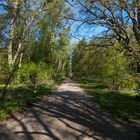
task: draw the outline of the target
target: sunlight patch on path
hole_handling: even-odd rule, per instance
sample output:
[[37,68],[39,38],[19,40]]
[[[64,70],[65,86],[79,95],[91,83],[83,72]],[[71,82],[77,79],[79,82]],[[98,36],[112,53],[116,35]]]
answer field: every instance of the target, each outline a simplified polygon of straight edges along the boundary
[[73,82],[72,81],[67,79],[68,80],[66,80],[58,87],[57,91],[61,91],[59,92],[65,91],[78,92],[84,93],[84,90],[78,86],[80,85]]

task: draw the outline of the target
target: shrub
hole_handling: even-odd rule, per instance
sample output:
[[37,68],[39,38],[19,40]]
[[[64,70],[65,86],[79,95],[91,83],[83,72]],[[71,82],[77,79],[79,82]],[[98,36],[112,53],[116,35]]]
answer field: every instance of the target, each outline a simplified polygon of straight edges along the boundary
[[33,78],[35,79],[38,84],[46,82],[49,80],[51,80],[54,73],[53,69],[47,66],[49,65],[45,64],[47,63],[42,62],[35,64],[36,63],[31,63],[22,65],[22,66],[19,71],[19,73],[21,81],[27,83],[32,82]]

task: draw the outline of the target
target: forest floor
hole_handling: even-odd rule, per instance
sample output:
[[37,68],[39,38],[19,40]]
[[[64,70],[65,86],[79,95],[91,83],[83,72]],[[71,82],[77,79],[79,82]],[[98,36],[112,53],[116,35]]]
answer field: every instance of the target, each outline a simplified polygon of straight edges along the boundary
[[68,79],[67,79],[51,94],[45,97],[41,101],[34,103],[32,107],[26,108],[25,111],[20,114],[11,113],[11,118],[3,122],[0,126],[0,140],[139,140],[138,135],[138,127],[123,120],[113,118],[108,114],[102,111],[102,109],[95,103],[90,95],[86,94],[84,90],[77,84]]

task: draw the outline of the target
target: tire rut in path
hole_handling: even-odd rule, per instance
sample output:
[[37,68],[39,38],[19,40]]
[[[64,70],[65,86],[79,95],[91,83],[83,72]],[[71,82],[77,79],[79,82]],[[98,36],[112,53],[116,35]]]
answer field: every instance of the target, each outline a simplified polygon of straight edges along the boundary
[[11,119],[4,122],[0,127],[0,140],[138,140],[136,131],[138,131],[136,127],[132,126],[126,122],[120,120],[116,120],[106,113],[104,113],[96,103],[94,103],[92,98],[84,92],[84,90],[79,87],[78,84],[73,83],[71,80],[67,79],[58,87],[59,88],[50,95],[39,102],[34,104],[33,107],[26,109],[28,110],[19,115],[11,115]]

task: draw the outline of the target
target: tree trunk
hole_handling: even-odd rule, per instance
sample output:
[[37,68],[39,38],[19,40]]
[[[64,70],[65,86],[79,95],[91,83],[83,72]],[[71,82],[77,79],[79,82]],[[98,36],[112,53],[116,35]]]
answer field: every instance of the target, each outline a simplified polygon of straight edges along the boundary
[[8,49],[8,63],[11,65],[13,62],[12,51],[12,47],[14,34],[14,16],[11,20],[11,26],[10,35],[10,39]]
[[140,0],[137,0],[136,14],[136,18],[132,20],[133,24],[133,29],[135,37],[139,45],[140,45]]
[[13,63],[15,63],[15,62],[18,57],[18,56],[20,53],[22,47],[22,43],[19,43],[18,46],[18,48],[15,55],[14,54]]
[[14,76],[15,71],[18,69],[18,65],[19,63],[18,62],[13,64],[15,65],[13,66],[11,71],[10,74],[9,74],[7,79],[6,80],[5,85],[2,91],[2,96],[3,100],[5,100],[6,92],[8,85],[11,83],[12,79]]
[[64,71],[66,64],[66,62],[64,62],[62,66],[62,71]]
[[[21,61],[22,63],[23,53],[20,54],[19,63],[19,67],[18,65],[19,69],[20,69],[22,65]],[[20,74],[18,74],[17,78],[17,82],[20,83]]]
[[59,71],[60,70],[62,61],[60,60],[59,59],[58,64],[57,71]]
[[[8,62],[10,65],[13,64],[13,50],[12,46],[13,48],[13,44],[14,32],[15,31],[14,27],[15,29],[14,25],[15,19],[14,21],[14,16],[15,16],[17,15],[12,15],[11,23],[10,34],[10,39],[8,49]],[[13,3],[14,10],[16,10],[18,6],[19,3],[21,3],[17,0],[14,2]]]
[[137,12],[137,16],[138,28],[140,32],[140,0],[137,0],[138,5]]

